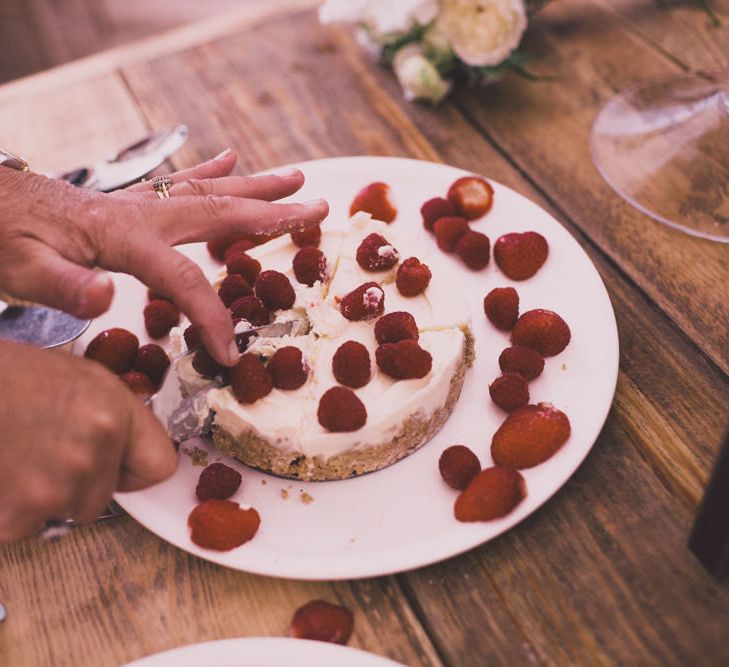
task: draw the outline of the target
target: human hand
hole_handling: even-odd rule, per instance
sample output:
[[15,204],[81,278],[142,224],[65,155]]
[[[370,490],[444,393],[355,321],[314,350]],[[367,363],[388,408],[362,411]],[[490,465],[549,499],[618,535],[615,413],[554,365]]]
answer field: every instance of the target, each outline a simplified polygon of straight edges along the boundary
[[199,267],[170,246],[246,233],[282,233],[322,222],[329,209],[323,199],[303,204],[280,204],[271,202],[297,192],[305,177],[297,170],[277,175],[245,177],[229,176],[237,158],[228,150],[213,160],[170,175],[173,182],[170,199],[160,200],[148,181],[108,195],[81,189],[42,176],[0,168],[0,289],[17,298],[56,307],[81,318],[94,318],[109,308],[114,287],[108,275],[91,269],[95,267],[132,274],[158,293],[171,298],[201,331],[203,343],[217,362],[234,366],[239,356],[229,315]]
[[154,414],[115,376],[100,364],[60,352],[33,348],[25,345],[2,341],[0,345],[0,366],[4,370],[3,395],[0,404],[0,543],[13,541],[37,533],[42,522],[50,518],[72,518],[81,522],[93,520],[108,502],[113,492],[138,490],[160,481],[172,474],[176,465],[176,455],[168,436]]

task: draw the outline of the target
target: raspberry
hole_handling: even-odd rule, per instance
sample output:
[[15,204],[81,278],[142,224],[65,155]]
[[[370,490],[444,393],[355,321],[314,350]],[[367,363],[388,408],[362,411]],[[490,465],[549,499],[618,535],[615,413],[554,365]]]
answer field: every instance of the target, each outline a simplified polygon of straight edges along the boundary
[[453,445],[444,450],[441,455],[439,461],[439,470],[444,481],[451,487],[458,490],[462,490],[466,488],[472,479],[479,473],[481,469],[479,461],[474,452],[464,445]]
[[524,280],[533,276],[546,261],[548,254],[548,245],[546,240],[541,234],[534,232],[526,232],[522,233],[512,233],[501,236],[494,245],[494,258],[497,265],[506,276],[513,280]]
[[474,176],[468,176],[457,179],[449,188],[447,197],[461,216],[469,220],[481,217],[491,209],[493,202],[493,187],[482,178]]
[[341,313],[346,319],[354,321],[370,319],[374,318],[380,315],[384,312],[385,302],[384,292],[380,286],[374,282],[368,282],[361,285],[343,297],[340,303],[340,309]]
[[227,275],[221,283],[217,293],[226,307],[228,307],[237,300],[245,296],[249,296],[253,294],[253,290],[248,282],[242,275]]
[[535,350],[544,357],[554,356],[562,352],[569,343],[571,338],[570,329],[564,320],[557,314],[551,311],[542,309],[536,309],[524,313],[517,321],[511,333],[511,344],[529,347]]
[[273,386],[278,389],[287,390],[294,390],[299,388],[306,382],[308,374],[308,366],[304,360],[302,352],[299,348],[292,346],[287,346],[278,349],[269,360],[266,368],[271,377]]
[[397,270],[396,283],[397,289],[403,296],[412,297],[419,295],[426,289],[431,279],[432,275],[428,266],[422,263],[414,256],[403,261]]
[[470,229],[465,218],[461,217],[445,217],[437,220],[434,224],[433,230],[435,234],[438,247],[445,252],[449,253],[454,251],[456,242]]
[[399,254],[396,248],[390,244],[386,238],[379,234],[372,233],[363,239],[356,251],[356,260],[360,267],[369,272],[377,272],[387,270],[396,265],[399,259]]
[[192,361],[192,366],[195,371],[202,376],[208,379],[213,379],[220,375],[224,374],[225,369],[222,365],[215,361],[203,347],[200,347],[194,354]]
[[495,379],[489,386],[489,393],[493,402],[500,408],[507,412],[512,412],[527,405],[529,401],[529,395],[528,384],[525,378],[517,373],[511,372],[507,372]]
[[227,260],[228,256],[235,253],[242,252],[247,252],[257,245],[250,240],[245,238],[239,238],[228,246],[224,253],[224,260],[228,261]]
[[178,308],[171,302],[159,299],[150,302],[146,305],[143,311],[146,331],[152,339],[159,339],[168,335],[170,330],[179,323],[180,314]]
[[148,376],[141,372],[132,370],[122,374],[120,377],[123,382],[137,395],[147,397],[155,393],[155,387],[152,381]]
[[202,339],[199,326],[190,324],[183,333],[183,336],[188,350],[192,350],[202,345]]
[[155,300],[165,300],[170,301],[171,299],[164,295],[160,294],[156,292],[149,287],[147,290],[147,298],[148,302]]
[[294,257],[292,262],[294,274],[298,282],[309,286],[313,286],[315,282],[325,280],[327,276],[327,261],[322,251],[317,248],[311,247],[304,247],[298,251]]
[[427,230],[432,232],[434,223],[439,219],[443,217],[452,217],[457,215],[456,209],[449,200],[441,197],[437,197],[429,200],[424,203],[420,210],[423,220],[423,225]]
[[326,429],[332,432],[350,432],[358,430],[367,422],[367,412],[365,406],[350,388],[335,386],[326,391],[320,399],[317,414],[319,423]]
[[196,488],[196,492],[197,498],[201,501],[213,499],[225,500],[233,495],[241,485],[242,477],[238,471],[220,462],[217,462],[207,466],[201,473]]
[[371,380],[371,364],[369,352],[363,344],[350,340],[342,344],[335,353],[332,360],[332,369],[335,379],[341,384],[354,389],[364,386]]
[[138,338],[130,332],[121,328],[113,328],[101,332],[89,343],[84,356],[100,363],[116,374],[120,375],[132,369],[139,346]]
[[401,340],[408,339],[417,341],[419,337],[419,333],[415,319],[411,314],[403,311],[396,311],[384,315],[378,319],[375,325],[374,331],[377,342],[381,344],[386,343],[395,343]]
[[490,257],[490,243],[489,239],[486,235],[476,231],[468,230],[459,238],[455,245],[455,251],[468,267],[474,270],[480,270],[484,268],[488,265]]
[[528,468],[538,465],[550,458],[567,440],[571,432],[570,422],[565,414],[548,403],[540,403],[536,405],[528,405],[509,414],[492,438],[491,452],[494,463],[515,468]]
[[350,207],[350,217],[359,211],[364,211],[370,214],[374,219],[389,223],[393,221],[397,214],[397,210],[391,202],[389,196],[390,189],[387,184],[380,182],[376,182],[365,187],[357,193]]
[[318,247],[320,244],[322,234],[320,225],[316,225],[305,229],[296,231],[291,233],[292,242],[300,248],[309,247]]
[[544,367],[544,360],[538,352],[530,348],[521,346],[512,346],[503,350],[499,357],[499,366],[503,373],[512,372],[518,373],[527,380],[532,380],[539,376],[542,372]]
[[379,346],[376,350],[376,362],[382,372],[395,379],[416,379],[424,377],[432,370],[432,357],[430,353],[420,347],[415,340],[406,339],[395,343],[386,343]]
[[291,636],[297,638],[328,642],[345,645],[350,638],[353,628],[353,616],[350,610],[343,606],[334,605],[322,599],[315,599],[298,608],[292,617],[290,632]]
[[486,521],[497,519],[510,513],[523,499],[526,495],[526,484],[520,473],[512,468],[496,466],[484,470],[475,476],[463,492],[457,497],[454,507],[454,512],[456,519],[463,522]]
[[255,282],[255,294],[260,300],[269,310],[288,309],[292,307],[296,297],[295,292],[288,278],[283,274],[274,270],[269,270],[261,272]]
[[271,320],[271,315],[262,302],[253,295],[239,298],[230,306],[231,315],[234,320],[239,319],[243,319],[247,321],[255,327],[269,324]]
[[[257,277],[261,270],[261,266],[260,262],[246,253],[247,252],[229,252],[226,256],[226,267],[228,275],[237,275],[241,276],[247,281],[248,285],[253,285]],[[244,294],[239,295],[244,297]]]
[[232,390],[238,401],[243,404],[251,404],[270,393],[273,387],[271,376],[257,356],[247,353],[242,355],[238,363],[230,371],[230,375]]
[[519,304],[519,295],[513,287],[493,288],[486,296],[483,303],[484,311],[486,316],[496,328],[505,331],[510,331],[514,326],[518,318]]
[[211,499],[203,502],[194,508],[188,518],[188,525],[191,530],[191,540],[200,547],[222,551],[227,551],[248,541],[254,537],[260,524],[260,517],[257,511],[253,508],[246,510],[241,509],[237,503],[227,500]]
[[225,238],[215,239],[207,242],[206,246],[209,253],[213,258],[221,262],[224,262],[226,251],[234,241],[236,237],[223,237]]
[[152,343],[140,347],[136,355],[134,366],[134,370],[144,373],[152,382],[155,387],[159,387],[170,365],[170,360],[165,352],[159,345]]

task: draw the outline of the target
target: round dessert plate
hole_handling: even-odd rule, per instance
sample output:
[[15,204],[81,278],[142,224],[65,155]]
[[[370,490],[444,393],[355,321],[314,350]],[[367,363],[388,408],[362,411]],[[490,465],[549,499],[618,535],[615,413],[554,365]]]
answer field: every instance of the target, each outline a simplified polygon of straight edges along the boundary
[[259,638],[241,638],[212,641],[189,645],[161,652],[129,663],[123,667],[167,667],[171,665],[178,667],[198,667],[202,665],[216,665],[216,667],[290,667],[294,664],[298,667],[338,667],[345,665],[352,667],[404,667],[399,663],[361,650],[324,642],[287,638],[261,637]]
[[[562,487],[590,451],[607,416],[615,390],[618,366],[618,338],[612,305],[599,274],[576,240],[552,216],[523,196],[494,181],[494,207],[485,217],[472,223],[473,229],[486,233],[493,243],[503,233],[533,230],[545,235],[551,249],[546,263],[532,279],[520,282],[508,281],[492,260],[486,270],[470,271],[457,257],[438,252],[432,237],[423,229],[419,208],[425,200],[445,194],[452,181],[469,173],[451,166],[407,159],[382,157],[352,157],[311,161],[295,165],[305,173],[306,183],[295,199],[328,198],[332,220],[347,220],[350,201],[362,187],[377,180],[389,183],[399,213],[392,227],[413,241],[413,248],[401,248],[406,258],[425,246],[432,252],[431,269],[453,274],[453,290],[468,301],[476,343],[476,362],[467,374],[460,400],[444,428],[418,451],[387,469],[343,481],[307,483],[278,478],[250,469],[216,452],[204,441],[189,441],[180,448],[179,467],[170,479],[148,490],[117,495],[115,500],[148,529],[182,549],[225,566],[255,573],[290,578],[327,580],[376,576],[412,569],[451,557],[491,540],[526,518]],[[490,438],[506,416],[490,400],[486,386],[499,375],[498,356],[509,343],[509,335],[494,328],[483,315],[482,300],[493,287],[513,285],[521,296],[520,311],[543,307],[558,312],[570,326],[573,340],[561,355],[547,359],[543,374],[530,384],[531,403],[550,402],[570,416],[572,436],[558,453],[542,465],[523,471],[528,495],[510,515],[495,521],[465,524],[454,519],[453,506],[457,493],[443,483],[437,466],[440,453],[455,442],[468,445],[479,457],[482,467],[490,466]],[[231,551],[219,552],[199,548],[190,540],[186,518],[196,504],[195,488],[202,464],[222,460],[241,471],[245,480],[232,500],[259,510],[262,525],[252,541]],[[82,342],[87,342],[100,331],[113,326],[125,326],[145,340],[142,312],[147,290],[128,276],[117,276],[117,295],[111,310],[93,323]],[[210,259],[202,243],[183,247],[212,277],[221,267]]]

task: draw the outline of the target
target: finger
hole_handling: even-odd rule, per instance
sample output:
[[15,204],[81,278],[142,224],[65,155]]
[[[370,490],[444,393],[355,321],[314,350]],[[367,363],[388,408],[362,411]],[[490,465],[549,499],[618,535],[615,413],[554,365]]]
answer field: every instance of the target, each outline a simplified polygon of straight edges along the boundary
[[[210,160],[201,163],[190,168],[174,172],[168,175],[173,179],[173,183],[191,179],[201,179],[216,178],[226,176],[231,173],[236,163],[237,157],[230,149],[226,149],[217,156]],[[150,191],[154,192],[151,184],[148,180],[133,184],[122,191],[125,192],[146,192]]]
[[94,445],[101,454],[95,461],[93,468],[85,471],[75,485],[75,496],[71,515],[75,521],[82,523],[95,520],[108,504],[114,491],[117,487],[120,475],[121,463],[124,450],[123,446],[115,446],[106,438],[97,438]]
[[117,487],[118,491],[132,491],[139,490],[160,482],[172,475],[177,467],[177,454],[166,431],[150,409],[135,397],[130,395],[130,399],[134,404],[132,408],[132,418],[129,440],[122,459],[121,473]]
[[280,234],[304,229],[319,223],[327,216],[329,208],[325,200],[319,199],[303,203],[280,204],[254,199],[241,199],[236,197],[208,195],[204,197],[185,197],[173,198],[149,204],[153,207],[152,218],[159,233],[166,242],[174,245],[178,244],[210,240],[236,234]]
[[132,274],[156,292],[169,296],[192,323],[199,327],[204,345],[216,361],[225,365],[234,365],[240,356],[234,339],[232,322],[229,313],[198,265],[183,255],[156,239],[144,236],[136,236],[128,245],[110,268]]
[[114,292],[114,285],[108,274],[90,269],[66,260],[49,247],[40,245],[30,256],[22,259],[13,270],[12,283],[12,294],[19,298],[62,310],[83,319],[96,317],[109,308]]
[[[272,201],[294,194],[303,185],[304,177],[300,171],[292,170],[285,173],[246,177],[234,176],[215,178],[178,180],[173,177],[173,184],[170,190],[170,197],[217,195],[215,196],[231,196]],[[156,199],[159,195],[151,188],[142,195],[148,199]]]

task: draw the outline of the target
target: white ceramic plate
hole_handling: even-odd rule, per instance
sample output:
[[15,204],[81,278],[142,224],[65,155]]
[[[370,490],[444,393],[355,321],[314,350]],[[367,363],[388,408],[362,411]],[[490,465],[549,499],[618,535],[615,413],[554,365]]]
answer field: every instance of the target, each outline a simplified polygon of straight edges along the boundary
[[[505,278],[492,261],[484,271],[471,272],[456,257],[441,256],[457,279],[454,286],[470,303],[476,343],[476,363],[467,375],[461,398],[443,430],[420,450],[392,467],[362,477],[336,482],[301,483],[256,472],[211,451],[210,462],[223,459],[243,472],[244,482],[234,500],[258,508],[263,523],[253,541],[226,553],[199,549],[189,538],[186,519],[196,502],[194,490],[201,467],[192,466],[190,458],[181,453],[179,469],[170,480],[144,491],[115,497],[130,514],[160,537],[196,555],[235,569],[288,578],[332,580],[383,575],[419,567],[459,554],[496,537],[535,511],[565,483],[592,447],[608,414],[616,384],[618,365],[618,340],[614,316],[607,292],[593,264],[572,236],[545,211],[521,195],[492,181],[496,195],[492,212],[472,225],[495,241],[502,233],[535,230],[546,236],[550,246],[549,259],[533,279],[514,283]],[[550,461],[524,472],[529,494],[508,517],[487,523],[462,524],[453,518],[455,492],[441,481],[437,463],[442,450],[454,443],[465,443],[475,451],[484,467],[490,464],[490,439],[506,415],[490,402],[486,386],[500,373],[497,360],[501,350],[509,345],[508,335],[495,329],[483,316],[482,299],[492,287],[514,285],[521,297],[521,312],[538,307],[556,310],[572,328],[572,342],[562,354],[547,360],[543,375],[530,384],[531,402],[549,401],[569,415],[573,433],[563,448]],[[361,187],[378,179],[390,183],[399,212],[394,225],[426,243],[434,243],[423,229],[418,207],[428,198],[445,195],[449,184],[467,172],[450,166],[406,159],[378,157],[353,157],[312,161],[296,165],[306,174],[306,184],[296,198],[327,197],[334,219],[346,218],[352,198]],[[114,306],[84,336],[85,341],[109,326],[125,326],[143,336],[144,289],[132,279],[120,275]],[[210,260],[203,245],[186,246],[185,250],[213,275],[220,268]],[[314,501],[302,502],[305,493]]]
[[349,667],[403,667],[402,665],[383,657],[352,648],[321,642],[307,640],[284,638],[243,638],[212,641],[180,647],[149,656],[127,664],[125,667],[195,667],[203,665],[214,665],[218,667],[339,667],[345,665]]

